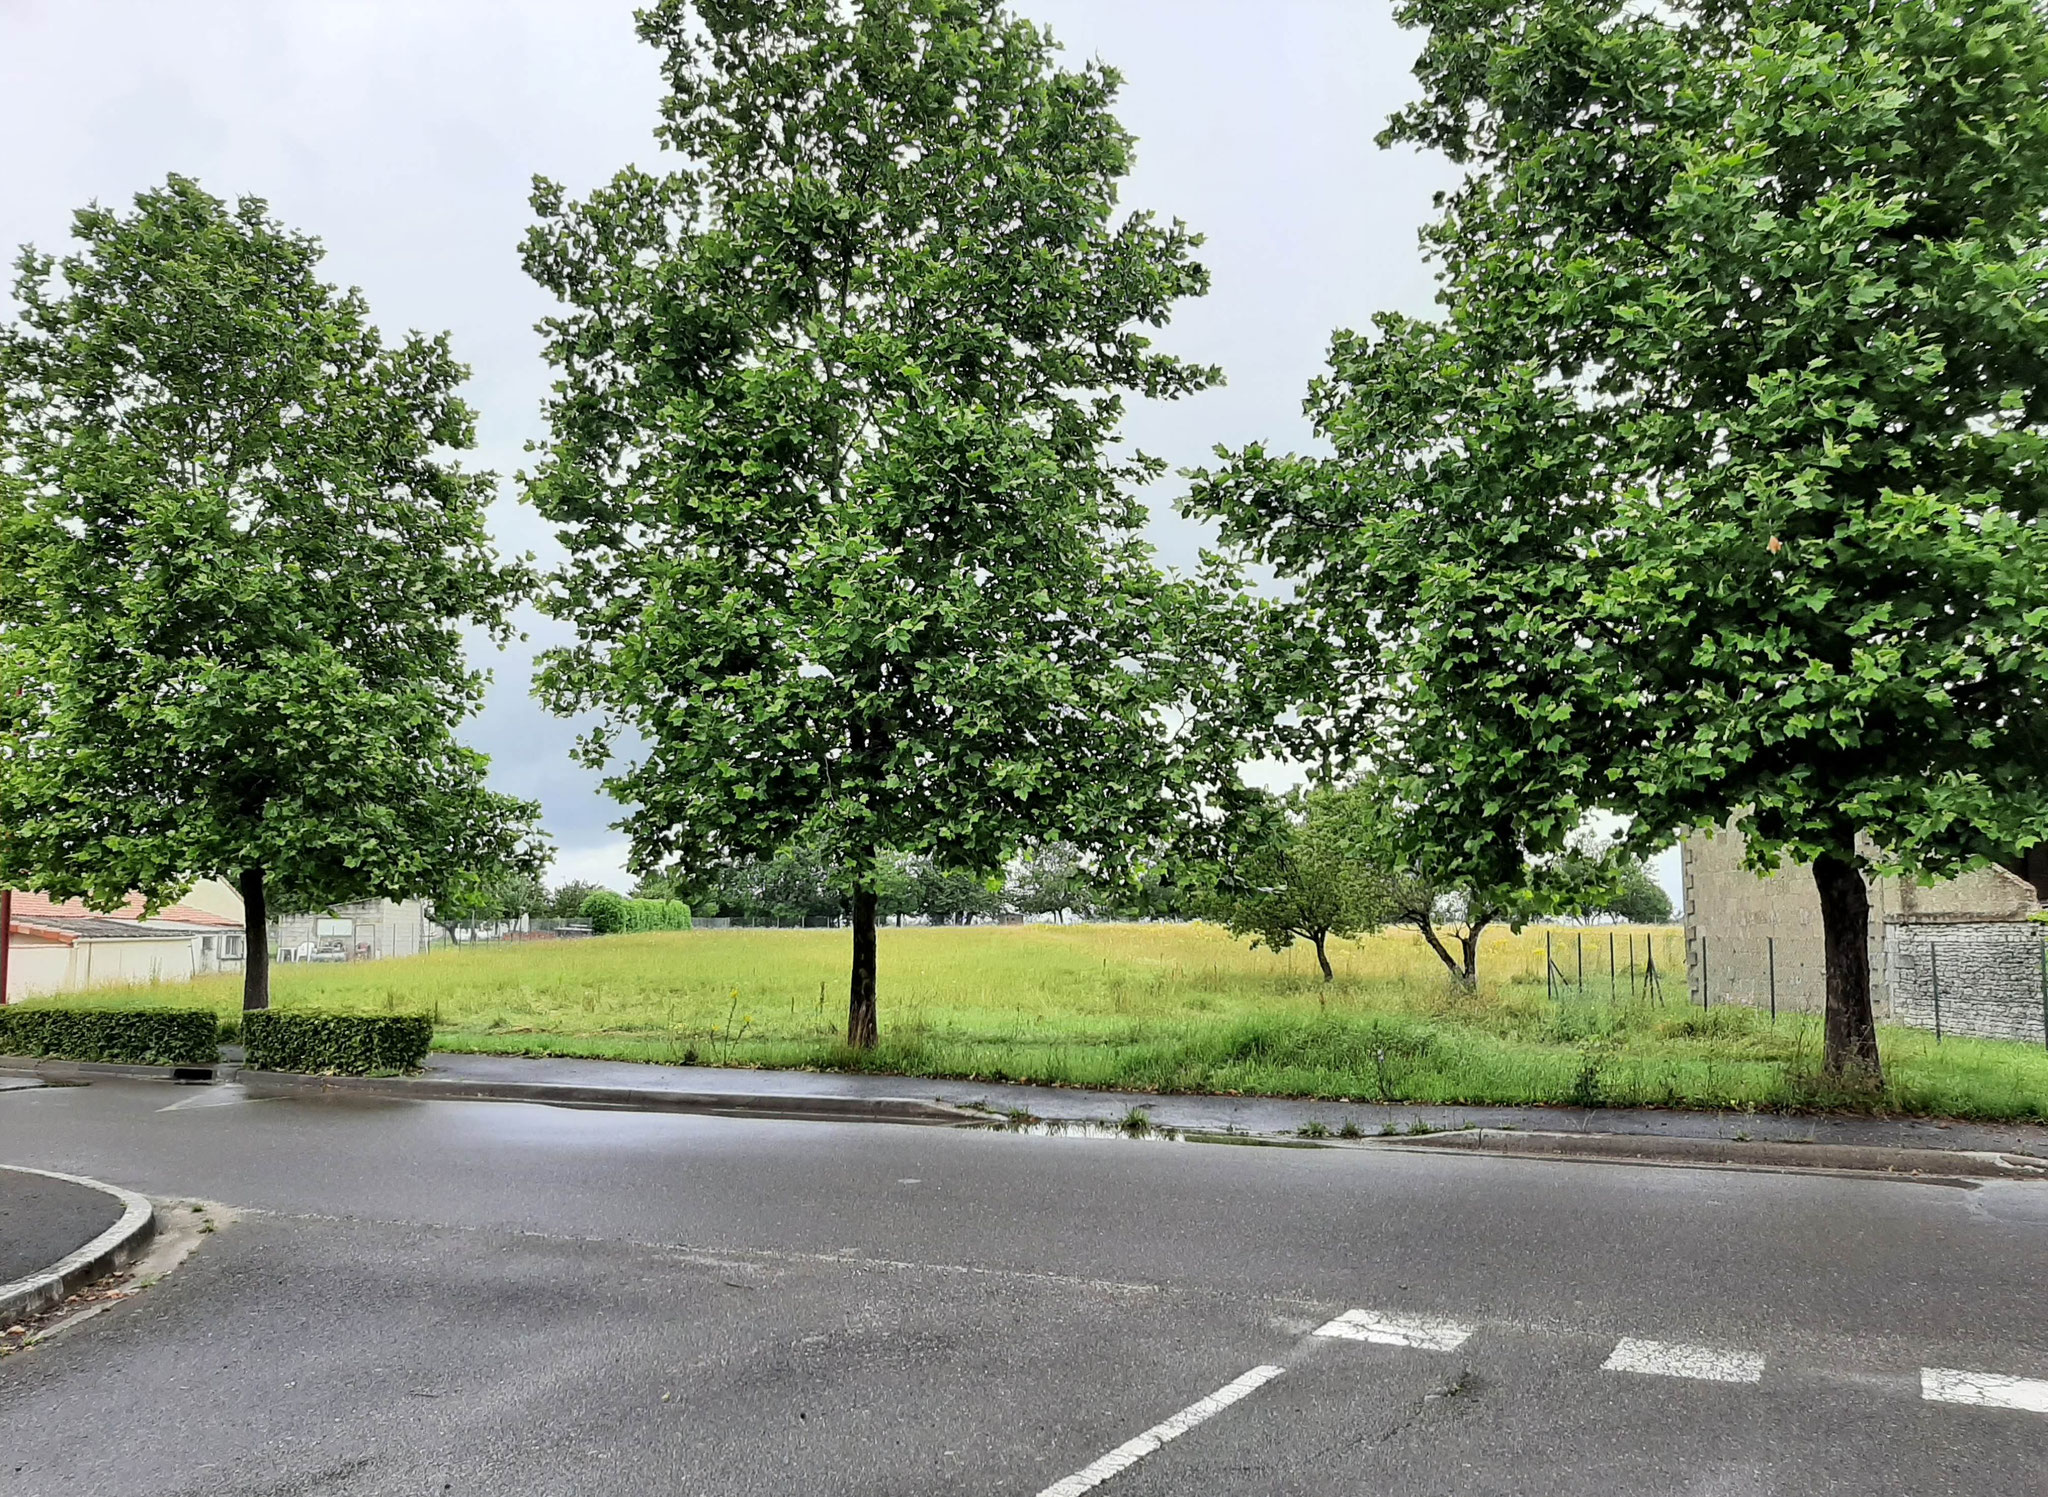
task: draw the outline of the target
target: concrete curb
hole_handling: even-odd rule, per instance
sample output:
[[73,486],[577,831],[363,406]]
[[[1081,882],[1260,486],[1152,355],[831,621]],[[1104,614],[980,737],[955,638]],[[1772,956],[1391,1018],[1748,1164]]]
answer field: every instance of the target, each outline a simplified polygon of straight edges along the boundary
[[94,1078],[121,1079],[153,1079],[200,1084],[229,1079],[238,1068],[234,1063],[190,1066],[174,1066],[72,1061],[45,1057],[0,1055],[0,1073],[30,1076],[48,1082],[88,1081]]
[[18,1173],[37,1175],[104,1192],[120,1201],[124,1210],[118,1222],[44,1271],[0,1285],[0,1322],[35,1314],[62,1303],[69,1294],[107,1272],[125,1265],[154,1233],[156,1223],[153,1205],[141,1195],[90,1178],[21,1166],[0,1166]]
[[1555,1133],[1473,1129],[1388,1141],[1380,1147],[1437,1152],[1461,1152],[1494,1156],[1760,1170],[1820,1170],[1839,1173],[2048,1182],[2048,1160],[2020,1154],[1841,1144],[1599,1134]]
[[541,1083],[485,1082],[432,1077],[340,1077],[243,1069],[234,1077],[251,1097],[338,1095],[404,1100],[523,1102],[577,1108],[814,1121],[887,1122],[941,1126],[986,1125],[989,1115],[941,1103],[904,1098],[820,1096],[678,1091]]

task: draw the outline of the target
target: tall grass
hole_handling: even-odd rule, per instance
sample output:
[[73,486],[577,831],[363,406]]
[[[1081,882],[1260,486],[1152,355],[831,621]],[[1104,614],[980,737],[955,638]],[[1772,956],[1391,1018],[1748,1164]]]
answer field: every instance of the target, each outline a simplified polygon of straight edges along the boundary
[[[1749,1008],[1688,1009],[1678,931],[1615,930],[1616,975],[1609,990],[1607,929],[1552,932],[1552,948],[1567,979],[1553,1002],[1544,981],[1544,932],[1488,935],[1477,994],[1452,990],[1436,957],[1409,931],[1332,944],[1337,981],[1321,983],[1310,952],[1255,952],[1213,926],[1115,925],[886,929],[879,945],[883,1044],[867,1054],[842,1047],[850,937],[843,931],[697,931],[486,947],[379,964],[279,967],[273,997],[282,1006],[432,1013],[438,1049],[711,1064],[841,1069],[1136,1089],[1455,1103],[1557,1103],[1772,1108],[1841,1106],[1991,1119],[2048,1119],[2048,1054],[2036,1048],[1886,1029],[1887,1086],[1876,1094],[1842,1094],[1819,1081],[1820,1026],[1810,1014],[1769,1018]],[[190,985],[106,994],[108,1001],[240,1004],[236,980],[215,977]],[[1646,1001],[1625,968],[1631,941],[1638,956],[1653,942],[1666,979],[1664,1002]]]

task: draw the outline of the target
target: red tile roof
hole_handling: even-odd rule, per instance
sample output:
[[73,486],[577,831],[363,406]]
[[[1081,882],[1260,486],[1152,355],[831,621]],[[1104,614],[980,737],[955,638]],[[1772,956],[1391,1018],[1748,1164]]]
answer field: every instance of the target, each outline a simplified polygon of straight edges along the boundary
[[[128,894],[123,905],[112,911],[89,910],[81,900],[57,901],[39,893],[17,891],[12,894],[11,913],[13,921],[36,922],[48,920],[106,920],[136,922],[142,919],[144,900],[140,894]],[[150,922],[240,930],[243,922],[178,903],[159,909]]]

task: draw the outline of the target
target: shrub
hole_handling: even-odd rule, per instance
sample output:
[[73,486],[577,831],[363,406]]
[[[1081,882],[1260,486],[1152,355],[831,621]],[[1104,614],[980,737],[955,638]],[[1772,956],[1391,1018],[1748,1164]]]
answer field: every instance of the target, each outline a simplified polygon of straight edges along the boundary
[[581,914],[590,924],[594,935],[614,934],[625,930],[627,900],[610,890],[599,890],[588,896],[581,907]]
[[212,1010],[156,1008],[135,1009],[28,1006],[0,1007],[0,1053],[106,1063],[165,1065],[212,1065],[218,1060],[216,1016]]
[[675,900],[630,899],[625,901],[624,928],[628,932],[690,930],[693,926],[689,904]]
[[343,1075],[387,1074],[418,1069],[430,1047],[434,1024],[428,1015],[366,1015],[293,1010],[264,1010],[244,1014],[242,1024],[247,1066],[257,1069]]
[[601,890],[590,895],[583,903],[581,914],[590,924],[595,935],[629,932],[688,930],[693,928],[689,904],[677,900],[627,899],[610,891]]

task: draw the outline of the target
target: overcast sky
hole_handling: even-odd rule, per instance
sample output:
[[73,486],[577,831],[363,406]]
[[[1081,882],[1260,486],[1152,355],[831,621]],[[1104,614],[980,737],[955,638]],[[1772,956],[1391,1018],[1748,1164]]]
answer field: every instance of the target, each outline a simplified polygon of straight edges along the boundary
[[[62,250],[71,211],[91,200],[117,205],[176,170],[224,197],[257,193],[284,222],[325,241],[329,279],[361,288],[385,328],[447,329],[474,374],[467,396],[480,412],[482,450],[471,460],[502,475],[493,529],[506,549],[549,553],[547,532],[515,499],[524,443],[538,435],[547,374],[532,325],[550,306],[516,262],[531,177],[540,172],[582,192],[629,163],[659,165],[652,137],[659,87],[654,54],[635,39],[627,0],[0,0],[0,138],[8,142],[0,201],[0,245]],[[1371,144],[1388,113],[1410,96],[1414,38],[1396,28],[1384,0],[1019,0],[1018,10],[1050,26],[1075,60],[1099,55],[1128,79],[1118,113],[1141,142],[1125,203],[1182,218],[1206,237],[1213,292],[1185,308],[1163,339],[1175,351],[1224,366],[1228,385],[1180,403],[1134,409],[1127,431],[1139,445],[1181,466],[1202,462],[1215,442],[1306,443],[1299,403],[1336,327],[1362,326],[1379,309],[1428,310],[1431,282],[1415,242],[1433,193],[1453,179],[1443,161]],[[528,618],[529,641],[495,657],[491,699],[467,735],[492,757],[499,786],[540,800],[559,849],[555,875],[623,884],[625,843],[609,826],[619,812],[567,754],[576,728],[546,715],[528,696],[530,654],[553,626]],[[1202,536],[1165,508],[1154,514],[1154,536],[1167,562],[1190,563]]]

